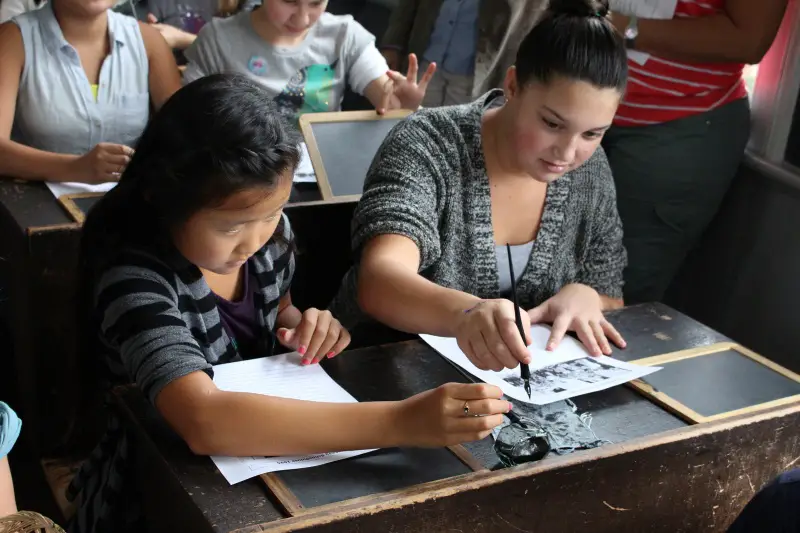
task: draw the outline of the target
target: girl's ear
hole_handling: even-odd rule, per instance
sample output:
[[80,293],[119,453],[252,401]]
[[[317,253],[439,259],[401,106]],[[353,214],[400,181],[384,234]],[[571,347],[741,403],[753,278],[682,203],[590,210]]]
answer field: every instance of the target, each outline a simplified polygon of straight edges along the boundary
[[519,89],[515,65],[514,67],[513,65],[507,70],[504,82],[504,91],[506,100],[510,100],[517,96]]

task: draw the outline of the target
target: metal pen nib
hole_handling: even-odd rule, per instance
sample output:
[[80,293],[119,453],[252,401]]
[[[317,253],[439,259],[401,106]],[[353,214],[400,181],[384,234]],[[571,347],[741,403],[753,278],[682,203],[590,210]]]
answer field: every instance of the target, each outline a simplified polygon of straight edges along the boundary
[[530,400],[531,398],[530,372],[528,365],[523,363],[521,366],[521,376],[523,380],[524,384],[524,388]]

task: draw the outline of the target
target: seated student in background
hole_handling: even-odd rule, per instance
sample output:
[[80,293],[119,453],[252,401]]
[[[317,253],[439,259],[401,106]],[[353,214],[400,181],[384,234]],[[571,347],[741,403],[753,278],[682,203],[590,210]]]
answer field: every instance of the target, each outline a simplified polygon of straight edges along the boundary
[[749,100],[742,74],[745,63],[757,64],[770,48],[785,12],[787,0],[767,0],[756,3],[746,0],[677,0],[673,17],[663,20],[638,18],[624,11],[636,6],[635,2],[620,2],[622,10],[611,17],[617,28],[631,37],[625,44],[633,50],[650,55],[645,63],[631,59],[629,88],[614,122],[603,142],[616,182],[619,211],[625,230],[625,246],[629,254],[629,264],[625,272],[625,300],[631,304],[662,300],[688,254],[698,242],[713,219],[738,169],[750,136]]
[[[273,354],[274,340],[303,355],[303,365],[338,355],[349,343],[350,335],[328,311],[299,310],[292,304],[290,289],[295,263],[292,232],[283,208],[289,196],[294,169],[300,158],[298,134],[273,107],[267,90],[245,75],[212,75],[191,83],[180,90],[150,122],[120,183],[91,210],[84,227],[81,255],[83,294],[90,300],[87,330],[94,345],[85,350],[104,358],[112,382],[134,382],[196,454],[233,456],[286,455],[399,446],[437,446],[485,437],[510,408],[499,389],[482,385],[449,384],[400,402],[334,404],[300,401],[218,390],[211,378],[215,364]],[[134,475],[126,462],[127,444],[108,435],[102,450],[76,477],[69,494],[82,498],[74,531],[128,531],[118,525],[129,524],[136,532],[135,496],[125,479]],[[463,402],[477,400],[474,413],[489,417],[463,417]]]
[[147,13],[147,22],[159,31],[173,50],[181,51],[191,46],[204,25],[209,22],[215,17],[227,17],[243,10],[248,11],[261,4],[260,0],[192,0],[188,1],[164,0],[147,0],[139,9],[145,9]]
[[0,518],[17,512],[14,490],[7,456],[10,452],[17,440],[19,436],[21,428],[21,422],[14,411],[6,404],[0,400]]
[[407,78],[396,72],[390,72],[385,60],[375,46],[374,37],[350,16],[336,16],[325,12],[327,2],[316,0],[264,0],[264,5],[252,12],[242,12],[227,19],[215,19],[202,30],[193,46],[186,51],[188,62],[183,81],[188,82],[212,73],[231,72],[245,73],[266,87],[282,115],[293,118],[302,113],[339,111],[346,84],[355,92],[363,95],[380,111],[397,108],[417,110],[424,96],[426,87],[436,68],[432,64],[417,84],[417,58],[411,58]]
[[372,165],[353,219],[353,244],[358,264],[347,275],[332,307],[347,326],[359,319],[358,306],[373,318],[399,331],[457,337],[460,347],[478,367],[499,370],[530,358],[515,326],[513,305],[506,298],[511,287],[505,245],[512,244],[514,264],[525,329],[529,323],[548,322],[554,325],[548,347],[555,347],[568,330],[575,332],[592,354],[611,353],[608,338],[621,347],[624,341],[603,316],[603,311],[622,306],[622,273],[626,260],[611,171],[599,143],[612,120],[626,83],[626,53],[621,38],[606,17],[607,2],[595,0],[553,0],[550,10],[523,40],[514,67],[508,70],[504,91],[493,90],[470,105],[421,110],[389,132]]
[[19,533],[37,533],[42,531],[63,532],[60,528],[48,519],[36,513],[25,511],[18,512],[13,482],[7,456],[15,444],[19,436],[22,424],[20,420],[12,409],[0,400],[0,532]]
[[114,0],[52,0],[40,9],[23,14],[0,26],[0,176],[37,180],[84,182],[91,183],[116,181],[130,158],[135,143],[147,123],[151,104],[158,109],[181,85],[173,54],[156,30],[129,17],[109,10]]

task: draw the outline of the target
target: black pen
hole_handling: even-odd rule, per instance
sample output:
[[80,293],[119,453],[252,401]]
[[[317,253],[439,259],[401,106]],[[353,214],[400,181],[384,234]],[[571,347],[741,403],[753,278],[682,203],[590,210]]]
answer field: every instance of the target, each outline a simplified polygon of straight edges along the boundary
[[[517,298],[516,283],[511,252],[510,244],[507,244],[507,251],[509,267],[509,271],[511,280],[511,297],[514,307],[516,324],[522,339],[524,345],[526,345],[526,336],[522,324],[519,306]],[[521,369],[521,377],[524,382],[524,388],[530,400],[531,397],[530,372],[528,364],[520,363]]]

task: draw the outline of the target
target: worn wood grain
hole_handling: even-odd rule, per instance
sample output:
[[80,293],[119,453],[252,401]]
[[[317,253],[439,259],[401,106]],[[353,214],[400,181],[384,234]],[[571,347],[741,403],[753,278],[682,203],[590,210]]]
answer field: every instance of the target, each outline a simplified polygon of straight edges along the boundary
[[305,531],[317,533],[391,531],[395,533],[455,531],[468,532],[544,531],[556,533],[589,530],[596,532],[640,531],[657,532],[722,532],[760,487],[786,468],[800,454],[800,436],[795,429],[800,423],[800,404],[764,413],[669,431],[661,435],[578,453],[545,463],[526,465],[498,472],[469,474],[454,480],[446,480],[422,493],[410,491],[381,496],[373,502],[361,501],[317,510],[301,517],[240,528],[236,533]]

